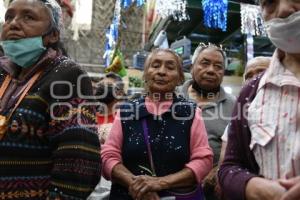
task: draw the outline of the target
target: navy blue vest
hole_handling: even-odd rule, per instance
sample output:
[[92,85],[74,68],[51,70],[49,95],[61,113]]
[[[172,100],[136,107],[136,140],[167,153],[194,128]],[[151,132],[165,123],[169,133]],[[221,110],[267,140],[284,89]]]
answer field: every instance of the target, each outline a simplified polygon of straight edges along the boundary
[[[179,171],[183,169],[185,164],[189,162],[190,158],[190,132],[194,117],[197,105],[174,95],[173,103],[169,110],[160,116],[153,115],[147,111],[144,98],[123,104],[120,108],[120,112],[123,134],[122,158],[124,166],[135,175],[151,175],[151,168],[146,145],[144,138],[143,131],[142,120],[146,118],[149,132],[149,137],[155,170],[157,176],[165,176]],[[116,200],[119,199],[131,199],[126,188],[125,188],[115,183],[112,186],[110,199]]]

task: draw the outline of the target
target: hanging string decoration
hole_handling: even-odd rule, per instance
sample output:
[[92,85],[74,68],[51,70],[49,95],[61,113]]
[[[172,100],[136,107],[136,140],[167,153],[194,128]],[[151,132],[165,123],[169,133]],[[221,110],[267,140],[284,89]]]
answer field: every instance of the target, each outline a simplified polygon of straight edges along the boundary
[[111,55],[113,50],[116,45],[117,40],[118,36],[118,25],[116,23],[112,23],[108,29],[107,29],[106,33],[106,37],[105,52],[103,57],[105,60],[105,65],[106,67],[110,65],[111,61]]
[[118,28],[120,23],[121,13],[121,0],[116,0],[115,8],[114,13],[113,21],[111,25],[109,27],[106,32],[106,37],[105,52],[103,56],[103,57],[105,60],[105,67],[108,67],[111,63],[111,56],[113,51],[114,51],[117,41],[119,33],[118,32]]
[[6,10],[5,5],[4,7],[4,2],[2,1],[0,1],[0,24],[4,22],[4,20],[5,22],[4,17]]
[[222,30],[222,31],[226,31],[227,27],[227,18],[228,4],[228,0],[202,0],[202,6],[204,13],[204,25],[207,27],[216,29],[218,28]]
[[186,10],[187,2],[186,0],[157,0],[156,2],[156,6],[155,10],[159,16],[160,15],[163,18],[168,18],[166,17],[172,16],[175,21],[180,21],[189,20],[189,17]]
[[122,0],[122,6],[123,8],[127,8],[130,7],[131,3],[132,5],[132,0]]
[[247,40],[246,38],[247,46],[247,59],[248,61],[252,59],[254,56],[254,43],[253,34],[252,36],[249,32],[249,34],[247,34]]
[[136,5],[139,7],[145,4],[145,0],[136,0]]
[[144,5],[145,1],[146,0],[122,0],[122,4],[121,2],[123,8],[125,8],[125,9],[129,7],[135,2],[136,2],[136,4],[138,7]]
[[254,5],[246,4],[241,3],[241,32],[244,34],[248,34],[260,36],[267,36],[266,31],[264,26],[262,17],[259,6]]

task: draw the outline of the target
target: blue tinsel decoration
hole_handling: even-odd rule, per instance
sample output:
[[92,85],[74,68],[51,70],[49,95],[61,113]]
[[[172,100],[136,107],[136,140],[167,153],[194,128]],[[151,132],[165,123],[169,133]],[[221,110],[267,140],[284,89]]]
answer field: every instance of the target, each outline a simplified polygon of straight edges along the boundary
[[223,31],[226,31],[227,27],[227,18],[228,4],[228,0],[202,0],[202,7],[204,11],[204,25],[210,28],[219,28]]
[[111,53],[113,49],[115,44],[116,44],[118,36],[118,24],[115,18],[113,21],[113,22],[107,30],[106,32],[106,36],[105,53],[105,67],[108,67],[110,65],[111,61]]
[[138,7],[143,5],[145,2],[144,0],[136,0],[136,3]]
[[122,6],[123,8],[127,8],[130,7],[131,3],[132,5],[132,0],[122,0]]
[[131,6],[131,4],[135,2],[136,1],[136,5],[138,6],[142,6],[145,2],[145,0],[126,0],[122,0],[122,4],[121,2],[122,7],[126,9],[127,8]]

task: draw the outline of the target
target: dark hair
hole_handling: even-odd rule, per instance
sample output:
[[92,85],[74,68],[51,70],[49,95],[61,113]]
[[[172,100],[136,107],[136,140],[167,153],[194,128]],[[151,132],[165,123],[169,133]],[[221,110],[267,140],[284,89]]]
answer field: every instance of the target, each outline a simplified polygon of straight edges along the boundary
[[113,79],[116,83],[117,81],[117,88],[123,91],[124,93],[124,84],[122,78],[117,74],[113,72],[109,72],[109,73],[104,74],[104,76],[100,77],[97,82],[99,82],[106,78],[108,78]]
[[0,46],[0,57],[4,56],[4,51],[1,45]]
[[54,43],[49,46],[50,47],[60,52],[61,52],[61,54],[67,57],[69,56],[67,51],[64,46],[63,42],[59,40],[58,42]]
[[113,72],[108,72],[110,73],[104,74],[104,76],[100,78],[102,80],[104,78],[110,78],[116,81],[122,82],[123,81],[121,77],[117,74]]

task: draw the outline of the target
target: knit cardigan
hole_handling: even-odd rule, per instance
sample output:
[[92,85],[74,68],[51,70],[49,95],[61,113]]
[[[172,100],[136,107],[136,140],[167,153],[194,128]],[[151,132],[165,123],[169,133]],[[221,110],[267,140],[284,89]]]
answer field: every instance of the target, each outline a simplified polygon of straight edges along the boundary
[[[41,77],[38,79],[14,112],[8,123],[8,129],[4,137],[0,142],[0,199],[31,200],[39,199],[44,200],[47,198],[52,199],[58,197],[61,199],[85,199],[93,190],[100,179],[100,146],[96,131],[92,126],[95,124],[95,107],[87,105],[90,100],[84,99],[82,95],[92,95],[92,87],[89,78],[82,78],[80,82],[80,76],[87,74],[68,58],[61,56],[56,56],[53,58],[47,58],[37,67],[43,70]],[[8,72],[4,70],[0,69],[0,87]],[[15,103],[13,103],[11,107],[9,103],[6,109],[1,111],[1,115],[6,115]]]
[[244,86],[237,101],[233,111],[233,117],[229,127],[228,137],[229,137],[225,155],[224,160],[222,164],[218,173],[219,181],[223,191],[227,199],[234,200],[246,200],[245,194],[246,186],[248,182],[251,178],[259,176],[259,168],[255,159],[254,155],[249,146],[251,139],[251,134],[250,130],[248,126],[247,115],[246,117],[248,107],[255,97],[258,86],[260,81],[263,74],[260,75]]

